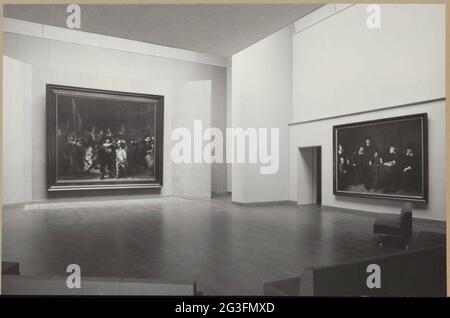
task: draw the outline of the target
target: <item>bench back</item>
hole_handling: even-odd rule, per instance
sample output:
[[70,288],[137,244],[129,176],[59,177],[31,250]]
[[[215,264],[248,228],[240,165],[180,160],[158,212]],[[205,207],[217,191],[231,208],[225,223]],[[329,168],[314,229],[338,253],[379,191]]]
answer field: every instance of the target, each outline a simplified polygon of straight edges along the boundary
[[[437,246],[395,253],[344,264],[329,266],[306,268],[302,273],[299,295],[304,296],[386,296],[390,297],[415,296],[446,296],[446,253],[445,246]],[[367,286],[367,279],[372,272],[367,272],[367,267],[372,264],[380,265],[380,275],[381,287],[372,289]]]

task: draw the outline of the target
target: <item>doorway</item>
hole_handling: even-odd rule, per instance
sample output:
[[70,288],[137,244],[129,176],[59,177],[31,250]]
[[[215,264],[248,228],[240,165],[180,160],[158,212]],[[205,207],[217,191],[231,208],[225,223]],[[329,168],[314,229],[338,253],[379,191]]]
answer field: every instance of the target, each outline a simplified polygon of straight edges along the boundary
[[312,147],[303,147],[299,148],[298,156],[297,179],[297,204],[302,205],[310,204],[321,205],[322,203],[322,151],[321,146],[316,146]]

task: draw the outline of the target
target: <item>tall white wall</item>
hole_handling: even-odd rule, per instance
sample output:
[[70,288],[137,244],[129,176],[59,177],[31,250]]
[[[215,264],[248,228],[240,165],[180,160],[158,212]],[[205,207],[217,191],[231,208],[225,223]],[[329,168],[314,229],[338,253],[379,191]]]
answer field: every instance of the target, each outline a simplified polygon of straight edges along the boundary
[[[309,18],[298,23],[298,31],[293,38],[293,123],[290,127],[289,164],[289,200],[297,201],[298,187],[304,185],[298,182],[298,151],[298,147],[322,146],[322,204],[330,206],[386,213],[398,213],[401,202],[394,201],[338,196],[333,196],[332,126],[341,124],[425,112],[429,114],[429,205],[415,205],[415,217],[441,220],[445,219],[445,160],[445,100],[430,102],[426,101],[445,97],[445,5],[381,5],[381,29],[367,29],[367,5],[351,5],[344,8],[331,5],[323,7],[321,12],[316,12],[316,20]],[[395,108],[388,107],[416,103],[410,106]]]
[[[358,4],[349,7],[295,34],[293,41],[293,122],[312,120],[364,111],[436,98],[445,96],[445,5],[388,4],[381,6],[381,29],[369,29],[366,24],[366,20],[369,15],[366,4]],[[318,10],[328,11],[332,4]]]
[[[231,128],[232,126],[232,93],[231,94],[232,90],[231,91],[232,85],[232,66],[228,66],[230,67],[227,67],[227,100],[226,123],[226,128]],[[232,165],[231,163],[227,163],[227,187],[226,191],[229,193],[233,192],[232,191]],[[227,152],[230,149],[226,149]]]
[[[32,155],[31,168],[25,171],[24,182],[32,187],[32,200],[46,199],[45,168],[45,84],[49,83],[112,90],[165,95],[164,152],[164,179],[163,194],[172,194],[172,163],[170,159],[172,121],[183,115],[182,105],[177,104],[177,87],[185,82],[210,81],[210,90],[198,93],[210,97],[209,112],[198,113],[200,119],[211,126],[212,108],[216,109],[213,120],[219,122],[219,117],[226,113],[226,68],[208,65],[105,48],[11,33],[7,32],[4,36],[4,54],[30,65],[31,71],[31,102],[26,105],[23,114],[23,120],[16,120],[16,129],[25,131],[32,141]],[[212,188],[211,179],[215,184],[215,189],[226,189],[226,167],[223,165],[217,169],[225,169],[214,175],[209,174],[210,192]],[[6,169],[13,166],[13,157],[4,157],[4,165]],[[13,138],[14,130],[4,130],[4,139]],[[199,179],[191,178],[191,182],[203,182]],[[13,107],[9,104],[3,104],[4,108]],[[12,119],[7,112],[5,120]],[[9,73],[4,73],[4,78],[9,76]],[[4,184],[5,189],[11,184]],[[32,122],[27,126],[25,122]]]
[[[3,201],[10,203],[29,201],[31,198],[31,183],[27,183],[27,174],[31,173],[32,143],[32,137],[28,129],[22,129],[31,126],[31,117],[27,116],[28,106],[30,102],[31,92],[31,67],[27,64],[5,56],[3,59],[3,72],[11,75],[3,77],[3,130],[12,132],[6,136],[4,135],[2,144],[3,160]],[[23,125],[20,130],[19,125]]]
[[[208,116],[211,112],[211,81],[195,81],[193,82],[187,82],[183,83],[177,87],[176,104],[179,105],[178,112],[178,116],[174,116],[172,120],[172,128],[175,129],[179,127],[188,129],[192,138],[195,138],[194,125],[194,121],[198,119],[202,119],[203,130],[211,126],[209,121],[207,121]],[[204,163],[172,163],[172,194],[176,195],[179,194],[184,195],[205,197],[210,195],[212,190],[211,186],[213,170],[210,164]],[[190,157],[193,162],[194,156],[194,144],[191,142],[191,150]],[[180,141],[173,140],[172,145]],[[201,143],[204,146],[206,142]]]
[[237,202],[244,203],[287,200],[288,196],[288,130],[287,125],[290,121],[292,100],[292,42],[293,26],[291,25],[277,32],[232,56],[232,86],[231,90],[232,100],[231,110],[232,124],[233,128],[279,128],[280,144],[280,166],[277,173],[264,175],[260,173],[261,164],[242,163],[232,164],[232,200]]

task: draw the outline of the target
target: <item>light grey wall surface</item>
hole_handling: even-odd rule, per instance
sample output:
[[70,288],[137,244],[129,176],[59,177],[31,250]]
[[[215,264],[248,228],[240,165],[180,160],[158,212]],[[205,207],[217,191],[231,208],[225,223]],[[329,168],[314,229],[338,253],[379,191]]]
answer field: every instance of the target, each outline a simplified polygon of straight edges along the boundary
[[[226,127],[231,129],[232,125],[232,91],[232,87],[231,83],[232,79],[232,66],[228,66],[227,69],[226,78],[227,76],[227,100],[226,123]],[[227,163],[227,187],[226,191],[229,193],[233,192],[232,191],[232,165],[231,163]],[[229,151],[228,146],[226,146],[226,152]]]
[[291,118],[292,96],[292,38],[294,27],[291,25],[275,33],[233,56],[232,61],[232,103],[231,108],[232,126],[246,129],[251,127],[258,128],[279,128],[279,170],[274,174],[260,174],[260,168],[263,164],[247,163],[232,164],[232,200],[237,202],[244,203],[288,200],[288,124]]
[[3,198],[4,202],[22,202],[31,200],[31,183],[28,182],[28,176],[31,172],[32,144],[32,137],[29,130],[31,126],[31,117],[27,115],[30,102],[31,92],[31,67],[27,64],[5,56],[3,59],[3,72],[12,76],[3,76],[3,131],[11,132],[3,137],[2,147],[3,155],[2,159],[3,169]]
[[[177,116],[172,116],[172,131],[178,127],[187,128],[191,135],[192,139],[190,156],[192,161],[194,157],[194,128],[194,121],[198,119],[202,119],[202,127],[205,129],[211,126],[211,81],[195,81],[193,82],[184,82],[176,87],[176,97],[175,101],[179,108],[177,112]],[[206,197],[211,196],[211,184],[214,179],[214,166],[206,163],[182,163],[180,164],[172,162],[172,194],[177,195],[184,195]],[[206,140],[201,144],[205,147]],[[172,145],[178,142],[174,141]]]
[[[428,219],[445,220],[445,142],[445,101],[425,102],[425,100],[445,98],[445,18],[443,5],[381,5],[381,29],[367,29],[367,5],[352,5],[339,12],[329,9],[330,15],[312,23],[306,28],[295,34],[293,41],[293,122],[317,120],[290,126],[289,199],[297,201],[299,180],[297,176],[299,147],[322,145],[322,203],[329,206],[385,213],[398,213],[402,202],[395,201],[337,196],[333,196],[332,125],[426,112],[429,118],[429,205],[415,205],[414,210],[415,216]],[[419,103],[412,106],[388,109],[388,107],[408,103]],[[336,118],[327,118],[331,116],[343,116]]]
[[[211,118],[210,123],[211,127],[219,128],[223,134],[223,143],[224,147],[223,156],[224,154],[223,160],[225,160],[225,134],[227,123],[227,110],[228,106],[227,101],[227,79],[226,68],[225,71],[225,78],[223,83],[221,84],[225,86],[225,91],[224,100],[220,107],[210,107]],[[216,194],[223,194],[227,192],[227,185],[228,181],[227,176],[227,171],[228,165],[224,162],[220,163],[211,163],[211,184],[212,188],[211,191]]]
[[[217,120],[226,110],[226,68],[181,61],[83,45],[14,34],[4,33],[4,54],[30,65],[31,69],[31,102],[25,112],[23,120],[17,120],[17,130],[23,130],[32,140],[31,169],[25,172],[24,182],[32,185],[32,200],[46,199],[45,167],[45,84],[49,83],[92,88],[165,95],[164,176],[163,194],[172,194],[172,179],[170,153],[171,145],[170,136],[172,119],[181,115],[179,111],[181,106],[176,104],[176,86],[184,82],[210,80],[211,108],[218,109]],[[214,188],[226,189],[226,166],[222,165],[216,169],[224,169],[214,177]],[[211,111],[203,114],[204,118],[197,118],[211,124]],[[12,165],[13,158],[4,158],[6,167]],[[4,138],[9,138],[14,131],[4,130]],[[31,126],[24,126],[27,121],[31,121]]]
[[[303,121],[364,111],[436,98],[445,96],[445,6],[438,4],[380,4],[381,29],[369,29],[365,23],[369,15],[366,4],[356,4],[328,17],[320,17],[320,20],[293,36],[293,122]],[[328,5],[317,10],[327,11],[332,5]]]

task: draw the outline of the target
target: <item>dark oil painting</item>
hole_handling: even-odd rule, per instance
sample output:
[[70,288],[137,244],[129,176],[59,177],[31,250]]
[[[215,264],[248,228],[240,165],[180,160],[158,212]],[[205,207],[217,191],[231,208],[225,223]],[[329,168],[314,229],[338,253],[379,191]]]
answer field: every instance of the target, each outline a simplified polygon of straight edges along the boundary
[[333,127],[334,147],[334,194],[417,201],[427,201],[428,187],[427,178],[428,174],[427,157],[427,114],[412,115],[336,126]]
[[107,188],[146,187],[162,185],[162,152],[163,100],[162,96],[115,92],[55,86],[47,86],[48,154],[48,169],[49,189]]

